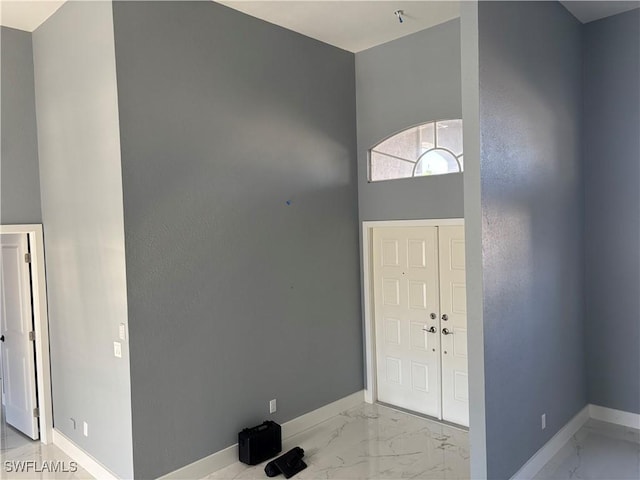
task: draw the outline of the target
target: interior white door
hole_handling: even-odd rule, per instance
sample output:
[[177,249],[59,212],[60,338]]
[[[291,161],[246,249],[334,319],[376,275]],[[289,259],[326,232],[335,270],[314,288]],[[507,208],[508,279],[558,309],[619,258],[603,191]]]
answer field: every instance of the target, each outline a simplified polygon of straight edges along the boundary
[[403,227],[399,228],[378,228],[373,230],[373,260],[377,393],[380,401],[439,418],[441,409],[440,372],[440,334],[438,328],[438,280],[437,227]]
[[33,415],[37,404],[34,342],[30,340],[30,333],[33,329],[30,272],[25,256],[28,252],[28,241],[27,234],[1,234],[0,239],[1,244],[0,265],[0,287],[2,304],[0,310],[0,335],[2,335],[2,348],[3,382],[6,422],[33,439],[39,438],[38,419]]
[[465,426],[469,425],[467,337],[466,284],[465,265],[465,242],[463,226],[444,226],[439,228],[440,303],[441,317],[440,325],[441,329],[442,401],[442,419]]

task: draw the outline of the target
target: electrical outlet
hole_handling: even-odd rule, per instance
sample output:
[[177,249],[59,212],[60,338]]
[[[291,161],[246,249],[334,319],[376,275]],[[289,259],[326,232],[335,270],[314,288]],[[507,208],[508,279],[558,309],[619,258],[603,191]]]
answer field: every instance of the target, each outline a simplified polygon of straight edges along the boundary
[[120,358],[122,357],[121,343],[117,342],[113,342],[114,354],[115,357]]
[[88,437],[88,424],[85,420],[83,423],[83,433],[85,437]]
[[269,403],[269,411],[271,415],[277,411],[277,404],[276,399],[272,399]]
[[541,428],[543,431],[546,427],[546,414],[542,414],[541,419]]
[[124,323],[120,323],[118,333],[120,341],[121,340],[126,340],[126,326]]

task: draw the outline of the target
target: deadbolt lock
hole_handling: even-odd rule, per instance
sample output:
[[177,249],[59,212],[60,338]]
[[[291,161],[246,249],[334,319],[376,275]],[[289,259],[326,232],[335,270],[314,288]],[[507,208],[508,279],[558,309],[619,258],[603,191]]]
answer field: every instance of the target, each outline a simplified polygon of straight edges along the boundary
[[443,321],[447,321],[449,317],[448,316],[447,314],[443,314],[441,318]]
[[436,319],[437,317],[436,313],[431,313],[430,316],[431,319]]

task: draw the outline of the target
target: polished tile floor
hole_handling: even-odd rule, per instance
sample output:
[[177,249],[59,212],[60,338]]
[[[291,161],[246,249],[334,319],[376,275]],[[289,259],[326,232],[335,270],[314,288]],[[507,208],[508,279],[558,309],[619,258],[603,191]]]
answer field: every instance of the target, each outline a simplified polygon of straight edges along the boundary
[[[78,465],[76,472],[56,472],[46,471],[47,469],[64,468],[70,471],[72,459],[54,445],[44,445],[40,442],[32,440],[5,423],[3,411],[0,421],[0,479],[25,480],[29,479],[56,480],[90,479],[94,478]],[[23,462],[36,462],[28,465]],[[54,462],[65,462],[59,464]],[[20,472],[16,471],[22,469]]]
[[[445,480],[469,478],[469,456],[467,432],[383,406],[363,404],[288,439],[283,445],[285,452],[296,445],[305,449],[305,460],[309,467],[294,477],[301,479],[431,479]],[[265,479],[264,464],[253,467],[238,463],[206,476],[207,479]]]
[[620,426],[591,419],[587,422],[538,474],[534,479],[543,480],[584,479],[601,480],[640,480],[640,430]]
[[[364,404],[336,416],[285,441],[282,447],[286,450],[299,445],[305,450],[305,458],[308,468],[294,477],[301,480],[322,479],[358,480],[363,479],[397,480],[404,479],[433,479],[444,480],[469,478],[468,434],[464,431],[383,406]],[[640,476],[640,431],[594,420],[590,420],[534,478],[540,480],[589,479],[598,480],[638,480]],[[60,480],[93,478],[80,467],[76,473],[31,472],[18,474],[5,471],[5,461],[37,461],[41,466],[44,461],[71,461],[69,457],[56,447],[34,442],[5,424],[3,418],[0,424],[0,479],[53,479]],[[264,464],[252,468],[238,462],[226,468],[210,474],[205,478],[215,480],[248,479],[265,479]]]

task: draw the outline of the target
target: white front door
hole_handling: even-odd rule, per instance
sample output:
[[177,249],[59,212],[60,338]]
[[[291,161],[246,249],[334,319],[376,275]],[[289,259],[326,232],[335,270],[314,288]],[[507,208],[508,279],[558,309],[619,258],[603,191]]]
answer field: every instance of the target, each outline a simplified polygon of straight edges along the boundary
[[441,332],[442,398],[442,419],[465,426],[469,424],[467,345],[466,281],[465,268],[465,249],[464,226],[444,226],[439,228],[440,303],[441,320],[440,325]]
[[378,400],[439,418],[441,409],[440,370],[440,333],[438,327],[438,305],[439,301],[438,284],[437,227],[374,228],[373,235],[375,326]]
[[0,239],[1,243],[0,266],[0,287],[1,292],[0,327],[3,376],[2,374],[6,418],[6,422],[33,439],[39,438],[38,420],[34,415],[34,410],[37,406],[35,358],[34,343],[29,337],[33,329],[30,270],[25,257],[29,250],[27,234],[1,234]]

